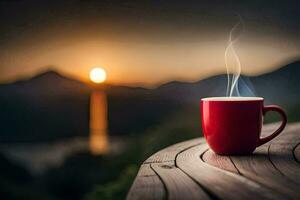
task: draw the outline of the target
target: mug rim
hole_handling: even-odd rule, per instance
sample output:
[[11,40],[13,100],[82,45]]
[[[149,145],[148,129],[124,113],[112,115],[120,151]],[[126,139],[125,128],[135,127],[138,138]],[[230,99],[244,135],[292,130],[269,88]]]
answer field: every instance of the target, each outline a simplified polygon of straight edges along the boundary
[[224,97],[211,97],[201,98],[201,101],[217,101],[221,102],[220,101],[224,102],[243,101],[262,101],[265,99],[262,97],[228,97],[222,96]]

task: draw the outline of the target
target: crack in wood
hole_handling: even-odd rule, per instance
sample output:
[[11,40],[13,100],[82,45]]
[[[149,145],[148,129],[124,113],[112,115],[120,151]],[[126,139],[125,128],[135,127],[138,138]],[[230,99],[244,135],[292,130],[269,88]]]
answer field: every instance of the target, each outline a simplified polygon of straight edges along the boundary
[[297,156],[299,157],[297,157],[296,153],[297,149],[299,153],[300,154],[300,143],[298,143],[293,149],[293,156],[296,162],[300,164],[300,155]]

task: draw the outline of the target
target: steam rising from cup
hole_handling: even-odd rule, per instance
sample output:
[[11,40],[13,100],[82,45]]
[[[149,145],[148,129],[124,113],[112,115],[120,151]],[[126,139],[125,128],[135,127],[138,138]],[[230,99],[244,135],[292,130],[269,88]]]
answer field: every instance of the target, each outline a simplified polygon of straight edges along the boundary
[[239,90],[239,79],[241,72],[241,63],[237,54],[235,50],[234,45],[238,40],[241,33],[244,29],[244,24],[242,19],[239,15],[239,21],[234,26],[231,30],[229,34],[228,46],[226,47],[225,54],[225,62],[227,73],[227,87],[226,96],[230,97],[235,96],[241,96]]

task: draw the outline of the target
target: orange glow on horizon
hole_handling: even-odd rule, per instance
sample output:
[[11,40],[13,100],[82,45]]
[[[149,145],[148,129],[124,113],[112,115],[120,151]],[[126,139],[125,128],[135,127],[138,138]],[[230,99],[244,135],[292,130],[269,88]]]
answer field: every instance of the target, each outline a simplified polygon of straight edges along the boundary
[[[195,43],[183,43],[179,42],[173,43],[165,41],[165,46],[158,42],[150,45],[146,42],[139,42],[132,39],[130,43],[121,42],[112,42],[108,36],[104,42],[102,38],[86,39],[76,41],[74,36],[63,40],[57,37],[58,44],[52,41],[36,42],[37,47],[24,51],[20,49],[8,48],[4,53],[0,55],[0,83],[7,83],[19,80],[31,78],[43,71],[47,70],[48,66],[53,66],[55,70],[62,74],[72,78],[78,79],[84,82],[90,82],[90,66],[108,66],[105,70],[108,75],[104,81],[108,84],[132,86],[139,86],[152,88],[169,81],[176,80],[192,82],[218,74],[222,73],[226,73],[226,69],[224,59],[224,53],[227,43],[227,34],[226,40],[200,44],[195,38]],[[242,71],[244,75],[258,75],[278,68],[294,60],[298,60],[300,54],[293,50],[277,51],[281,48],[270,47],[275,44],[274,40],[259,41],[261,45],[257,46],[252,40],[250,44],[245,38],[245,42],[237,46],[237,51],[242,63]],[[53,49],[59,49],[59,51],[53,51]],[[25,43],[22,48],[26,47]]]

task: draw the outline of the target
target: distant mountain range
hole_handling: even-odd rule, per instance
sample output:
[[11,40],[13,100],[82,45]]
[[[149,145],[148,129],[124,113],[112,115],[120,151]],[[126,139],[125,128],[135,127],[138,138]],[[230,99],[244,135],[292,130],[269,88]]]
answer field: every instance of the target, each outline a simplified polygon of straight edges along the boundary
[[[300,61],[289,64],[277,70],[257,76],[248,77],[246,76],[241,76],[239,80],[239,88],[242,96],[257,96],[264,97],[267,103],[299,104],[300,98]],[[165,84],[156,89],[162,93],[165,93],[169,95],[172,95],[172,99],[177,98],[184,101],[190,101],[197,103],[199,99],[207,96],[226,96],[227,79],[227,75],[218,75],[192,83],[176,82],[176,81]]]
[[[27,80],[18,81],[14,83],[0,85],[0,117],[1,123],[0,142],[31,142],[47,140],[53,140],[76,136],[87,136],[89,132],[89,100],[91,92],[95,90],[95,86],[66,77],[54,71],[48,71]],[[101,88],[106,92],[108,100],[109,130],[110,134],[137,134],[141,133],[148,128],[160,122],[161,119],[177,111],[186,107],[193,107],[198,110],[199,101],[202,97],[213,96],[225,96],[227,81],[226,75],[218,75],[192,83],[188,83],[175,81],[162,85],[154,89],[147,89],[134,87],[106,85]],[[247,96],[252,95],[261,96],[265,98],[267,104],[274,103],[284,106],[294,118],[300,119],[300,62],[294,62],[275,71],[255,77],[241,77],[240,86],[241,93]]]

